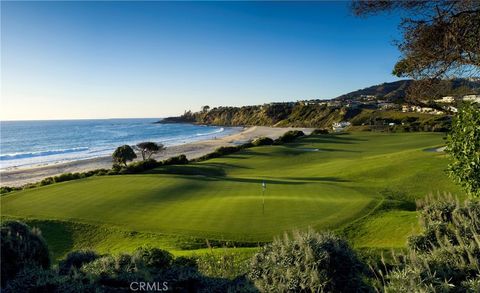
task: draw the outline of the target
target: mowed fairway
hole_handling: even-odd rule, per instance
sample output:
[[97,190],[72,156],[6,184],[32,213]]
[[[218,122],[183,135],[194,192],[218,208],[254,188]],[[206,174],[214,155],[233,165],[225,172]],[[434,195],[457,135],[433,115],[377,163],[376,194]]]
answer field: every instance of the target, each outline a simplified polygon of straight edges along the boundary
[[[446,176],[444,172],[448,162],[443,154],[423,150],[443,144],[442,134],[432,133],[385,134],[365,133],[353,133],[341,135],[329,135],[304,138],[295,143],[281,146],[268,146],[252,148],[229,156],[189,165],[164,167],[145,174],[95,177],[12,193],[1,198],[2,216],[38,219],[52,219],[84,223],[105,224],[128,230],[222,240],[247,241],[270,241],[274,236],[293,229],[303,229],[310,226],[316,229],[334,229],[352,222],[370,212],[383,201],[385,196],[391,194],[412,200],[441,190],[458,194],[459,190]],[[262,208],[262,181],[266,181],[265,208]]]

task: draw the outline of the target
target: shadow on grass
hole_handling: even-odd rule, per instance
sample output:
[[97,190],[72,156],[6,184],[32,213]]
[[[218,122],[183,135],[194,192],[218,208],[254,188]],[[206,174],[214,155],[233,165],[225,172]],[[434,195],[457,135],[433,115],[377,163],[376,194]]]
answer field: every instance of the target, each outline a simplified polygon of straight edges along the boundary
[[198,181],[227,181],[260,184],[264,182],[267,184],[274,184],[297,185],[305,184],[313,182],[350,182],[350,181],[336,177],[284,177],[274,178],[268,177],[262,178],[228,177],[224,169],[220,168],[221,163],[215,163],[210,165],[204,164],[176,165],[161,167],[150,171],[145,174],[172,174],[183,179]]
[[282,179],[300,181],[307,181],[326,182],[352,182],[349,180],[343,179],[336,177],[281,177]]

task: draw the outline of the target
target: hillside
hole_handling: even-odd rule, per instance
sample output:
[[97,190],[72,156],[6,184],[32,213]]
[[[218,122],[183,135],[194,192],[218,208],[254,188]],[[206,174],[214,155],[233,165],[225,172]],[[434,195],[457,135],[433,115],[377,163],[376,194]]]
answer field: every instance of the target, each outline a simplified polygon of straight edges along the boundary
[[[399,80],[401,81],[390,82],[372,86],[347,93],[337,97],[338,100],[343,100],[356,99],[367,96],[375,96],[376,99],[381,99],[399,103],[403,102],[406,95],[408,87],[412,84],[413,80]],[[460,79],[454,79],[452,80],[444,81],[445,92],[444,95],[457,95],[459,96],[463,94],[476,94],[480,93],[480,81],[476,80]]]
[[[413,80],[402,80],[369,87],[348,93],[331,100],[309,100],[238,107],[217,107],[211,108],[206,105],[202,111],[195,112],[187,111],[182,116],[165,118],[157,123],[195,123],[209,125],[236,126],[271,126],[331,128],[333,123],[347,120],[355,125],[361,125],[355,122],[362,120],[362,125],[386,125],[390,123],[401,124],[411,131],[444,131],[448,126],[442,117],[453,113],[450,107],[445,109],[445,105],[429,105],[423,109],[413,110],[406,113],[401,112],[401,104],[405,103],[405,97],[407,89],[411,84]],[[476,80],[456,79],[447,82],[445,95],[455,95],[460,97],[464,94],[473,94],[480,93],[480,81]],[[390,119],[391,116],[400,116],[395,114],[400,112],[402,119]],[[397,127],[392,131],[403,131],[406,129]],[[362,115],[362,119],[355,119],[357,115]],[[420,112],[426,115],[420,115],[416,112]]]

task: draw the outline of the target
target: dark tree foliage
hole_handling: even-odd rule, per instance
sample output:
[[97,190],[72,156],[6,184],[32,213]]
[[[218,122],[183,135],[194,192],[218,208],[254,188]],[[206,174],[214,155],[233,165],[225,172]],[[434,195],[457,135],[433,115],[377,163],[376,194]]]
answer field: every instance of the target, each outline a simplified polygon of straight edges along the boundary
[[137,157],[137,156],[132,148],[128,145],[125,145],[118,147],[114,152],[112,156],[114,163],[120,164],[124,164],[126,167],[128,161],[131,161]]
[[400,27],[403,32],[403,39],[396,43],[402,55],[393,70],[393,74],[402,77],[411,77],[422,82],[416,84],[415,90],[410,91],[410,95],[414,98],[425,98],[425,91],[431,96],[431,92],[436,92],[442,85],[440,80],[444,78],[467,77],[480,77],[480,0],[465,0],[451,1],[447,0],[429,1],[396,1],[392,0],[376,1],[357,0],[353,2],[352,8],[356,15],[365,16],[386,12],[397,11],[403,12]]
[[6,221],[1,224],[1,282],[3,287],[8,281],[13,279],[20,271],[27,267],[33,267],[48,268],[50,265],[50,258],[47,245],[38,229],[31,229],[23,223],[16,221]]
[[152,155],[161,151],[165,149],[165,147],[161,144],[160,144],[153,142],[141,142],[136,145],[136,149],[140,151],[141,152],[142,158],[144,161],[150,159]]
[[58,265],[59,269],[59,275],[66,275],[70,274],[73,270],[79,270],[84,264],[89,263],[95,260],[100,257],[96,252],[89,250],[83,250],[79,251],[73,251],[68,253],[65,259],[61,260]]

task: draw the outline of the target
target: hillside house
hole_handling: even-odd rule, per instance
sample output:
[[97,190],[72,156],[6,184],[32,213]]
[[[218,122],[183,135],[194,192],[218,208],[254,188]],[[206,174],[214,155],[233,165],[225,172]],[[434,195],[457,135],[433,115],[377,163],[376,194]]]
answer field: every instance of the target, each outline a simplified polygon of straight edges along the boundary
[[437,103],[451,103],[455,102],[455,98],[452,96],[445,96],[439,99],[433,100]]
[[337,122],[333,123],[332,128],[334,132],[340,132],[346,130],[344,129],[348,127],[352,124],[350,122],[344,121],[340,121],[342,122]]
[[480,95],[466,95],[464,96],[463,97],[463,101],[468,101],[476,103],[480,103]]

